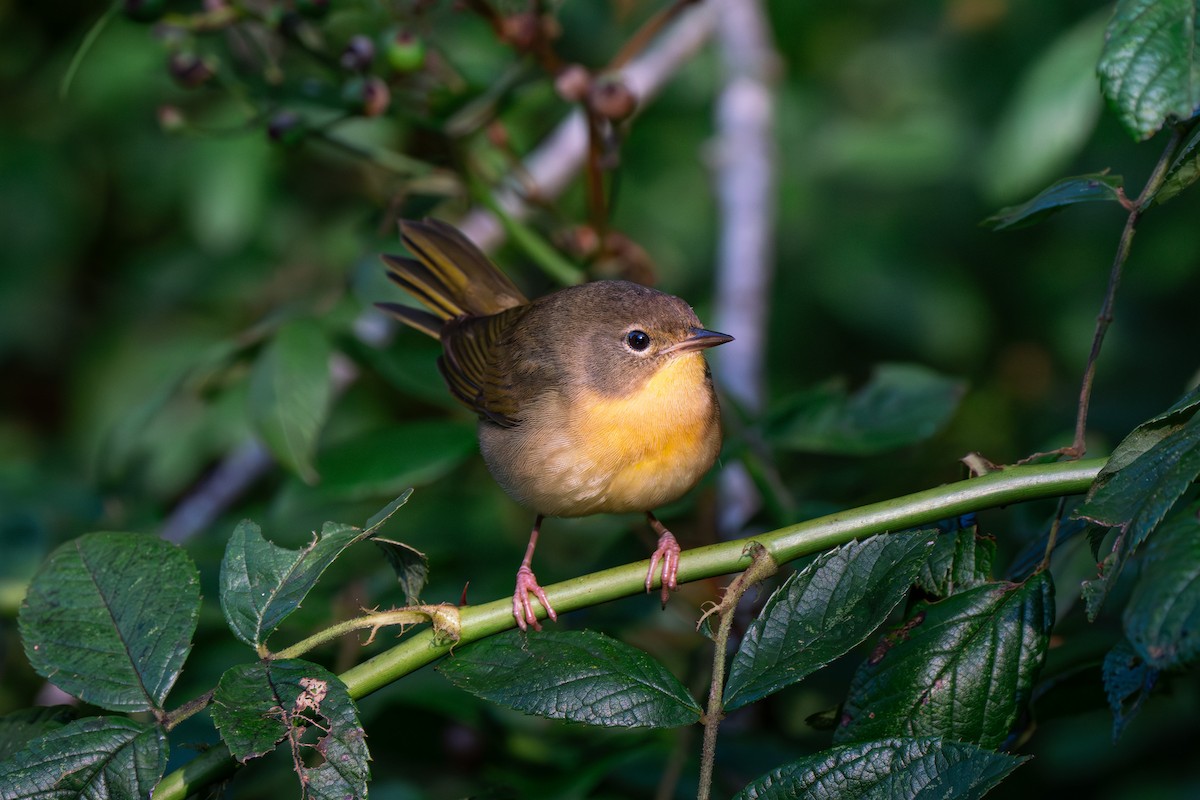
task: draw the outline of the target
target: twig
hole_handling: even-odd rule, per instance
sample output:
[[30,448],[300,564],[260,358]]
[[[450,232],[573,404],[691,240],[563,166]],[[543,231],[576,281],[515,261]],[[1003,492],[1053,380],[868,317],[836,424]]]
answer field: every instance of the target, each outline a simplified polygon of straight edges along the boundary
[[1082,457],[1086,452],[1086,427],[1097,362],[1102,344],[1107,331],[1113,320],[1113,312],[1116,292],[1122,276],[1123,267],[1128,257],[1137,223],[1162,185],[1172,159],[1185,132],[1184,127],[1176,126],[1153,171],[1135,202],[1129,204],[1129,213],[1114,258],[1104,299],[1098,316],[1091,349],[1086,364],[1081,385],[1074,441],[1067,454],[1075,458]]
[[711,794],[711,787],[715,763],[717,733],[724,714],[722,701],[729,636],[739,602],[749,589],[777,572],[778,564],[765,547],[757,542],[751,540],[743,550],[751,556],[751,565],[730,583],[720,603],[707,611],[701,618],[701,624],[707,616],[719,615],[719,624],[714,636],[714,653],[712,675],[707,707],[703,720],[704,735],[702,749],[697,800],[708,800]]
[[[567,117],[525,161],[523,183],[533,187],[533,191],[516,189],[497,192],[496,199],[506,213],[516,219],[524,219],[531,209],[524,196],[535,193],[538,200],[560,195],[583,166],[588,153],[588,132],[584,111],[576,110]],[[681,14],[656,43],[641,56],[633,60],[620,73],[625,84],[639,100],[639,108],[644,108],[662,89],[670,78],[682,68],[708,40],[715,27],[716,14],[709,4],[693,7]],[[494,249],[504,240],[503,226],[489,210],[478,208],[466,214],[457,226],[484,251]]]

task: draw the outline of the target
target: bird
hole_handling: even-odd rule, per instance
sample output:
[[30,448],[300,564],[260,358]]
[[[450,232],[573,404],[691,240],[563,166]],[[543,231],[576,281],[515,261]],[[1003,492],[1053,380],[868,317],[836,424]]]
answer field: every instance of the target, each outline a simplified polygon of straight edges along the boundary
[[443,349],[437,365],[451,394],[478,416],[478,438],[483,459],[496,482],[513,500],[535,513],[535,520],[516,579],[512,612],[518,628],[540,630],[534,598],[554,622],[558,617],[532,570],[532,560],[544,518],[642,512],[658,538],[644,584],[648,593],[658,577],[664,608],[671,591],[677,588],[679,542],[652,512],[692,489],[718,458],[722,437],[718,402],[704,350],[732,341],[734,337],[704,328],[691,307],[678,297],[625,280],[599,280],[562,288],[531,300],[456,227],[437,219],[399,221],[401,239],[411,256],[383,254],[388,277],[429,310],[396,303],[376,304],[407,325],[440,341]]

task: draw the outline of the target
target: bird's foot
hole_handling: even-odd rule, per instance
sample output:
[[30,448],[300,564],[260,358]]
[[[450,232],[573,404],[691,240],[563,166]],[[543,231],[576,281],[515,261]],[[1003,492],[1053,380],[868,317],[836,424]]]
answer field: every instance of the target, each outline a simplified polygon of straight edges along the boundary
[[661,598],[664,609],[671,591],[677,589],[677,573],[681,548],[673,534],[668,530],[656,519],[650,516],[652,526],[659,535],[658,544],[656,549],[651,556],[650,563],[645,582],[646,591],[650,593],[661,561]]
[[526,565],[522,565],[518,571],[516,579],[516,586],[513,598],[513,616],[519,628],[524,632],[530,624],[534,630],[542,630],[530,597],[531,593],[541,604],[551,620],[556,621],[557,616],[531,569]]

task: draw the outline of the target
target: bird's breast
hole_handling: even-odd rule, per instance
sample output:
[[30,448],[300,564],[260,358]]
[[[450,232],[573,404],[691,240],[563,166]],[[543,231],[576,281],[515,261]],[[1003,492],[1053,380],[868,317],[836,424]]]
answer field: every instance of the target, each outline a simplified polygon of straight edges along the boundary
[[567,516],[652,510],[679,497],[697,483],[714,461],[720,449],[719,415],[715,396],[702,354],[688,353],[666,363],[631,394],[616,397],[586,389],[569,396],[556,394],[540,399],[515,429],[481,426],[481,443],[484,456],[496,479],[515,499],[543,514]]

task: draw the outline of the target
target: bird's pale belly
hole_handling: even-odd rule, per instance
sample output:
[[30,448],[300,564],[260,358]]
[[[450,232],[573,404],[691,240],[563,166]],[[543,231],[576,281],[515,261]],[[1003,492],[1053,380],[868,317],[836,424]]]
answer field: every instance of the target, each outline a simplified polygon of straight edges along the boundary
[[689,353],[664,367],[632,396],[619,398],[587,393],[568,403],[559,395],[541,399],[542,407],[531,409],[517,428],[502,428],[490,423],[480,423],[480,438],[482,454],[496,480],[516,501],[541,514],[564,517],[651,510],[678,498],[695,485],[716,459],[721,441],[716,401],[701,355]]

